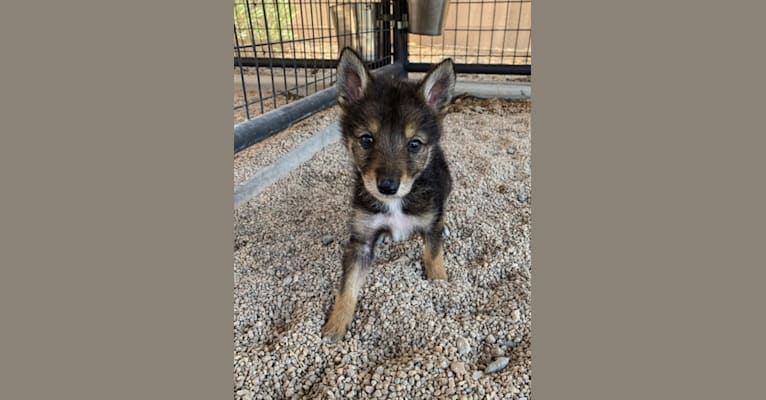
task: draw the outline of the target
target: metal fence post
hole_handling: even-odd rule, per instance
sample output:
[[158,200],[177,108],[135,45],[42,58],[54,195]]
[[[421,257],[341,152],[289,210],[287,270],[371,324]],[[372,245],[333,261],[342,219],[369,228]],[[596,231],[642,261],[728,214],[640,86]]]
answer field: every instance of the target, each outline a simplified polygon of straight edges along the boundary
[[407,27],[408,20],[406,14],[407,7],[406,0],[395,0],[394,7],[394,19],[395,23],[393,28],[394,30],[394,62],[401,62],[404,68],[406,78],[408,60]]

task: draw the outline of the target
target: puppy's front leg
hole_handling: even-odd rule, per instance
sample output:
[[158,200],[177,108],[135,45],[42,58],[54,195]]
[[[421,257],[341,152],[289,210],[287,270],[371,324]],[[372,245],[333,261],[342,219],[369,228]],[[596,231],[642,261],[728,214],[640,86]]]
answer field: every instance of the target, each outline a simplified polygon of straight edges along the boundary
[[443,221],[440,216],[431,226],[429,231],[423,233],[424,249],[423,259],[425,272],[428,279],[435,280],[446,280],[448,276],[444,264],[444,257],[442,233],[443,231]]
[[373,259],[373,248],[376,238],[361,238],[353,234],[346,246],[342,260],[343,272],[342,280],[330,315],[323,328],[324,336],[334,339],[338,339],[344,336],[353,317],[358,295]]

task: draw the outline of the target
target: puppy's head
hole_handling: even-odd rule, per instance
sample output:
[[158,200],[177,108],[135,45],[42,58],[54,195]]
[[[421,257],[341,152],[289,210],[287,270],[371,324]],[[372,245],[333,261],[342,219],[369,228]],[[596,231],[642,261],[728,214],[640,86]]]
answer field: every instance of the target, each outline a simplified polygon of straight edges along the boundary
[[373,77],[357,54],[347,47],[342,53],[339,61],[337,86],[339,94],[338,101],[342,110],[341,122],[344,140],[355,166],[360,173],[366,190],[381,201],[393,201],[408,194],[414,182],[430,162],[433,149],[437,146],[441,135],[441,120],[452,97],[455,81],[454,67],[451,60],[447,59],[434,66],[421,82],[416,83]]

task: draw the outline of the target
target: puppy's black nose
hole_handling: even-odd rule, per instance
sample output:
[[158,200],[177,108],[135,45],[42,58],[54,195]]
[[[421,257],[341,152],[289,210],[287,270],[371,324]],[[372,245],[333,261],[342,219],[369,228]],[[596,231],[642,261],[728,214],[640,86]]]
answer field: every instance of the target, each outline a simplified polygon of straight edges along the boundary
[[378,179],[377,186],[380,193],[387,195],[392,195],[396,193],[398,189],[400,183],[398,179],[390,178],[384,178],[382,179]]

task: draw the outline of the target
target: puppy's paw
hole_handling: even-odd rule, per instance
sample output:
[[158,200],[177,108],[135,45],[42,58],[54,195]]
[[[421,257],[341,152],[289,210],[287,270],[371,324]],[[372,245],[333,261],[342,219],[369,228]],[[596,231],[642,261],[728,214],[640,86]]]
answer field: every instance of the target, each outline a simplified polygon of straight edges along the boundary
[[343,321],[339,318],[335,318],[335,314],[333,314],[329,320],[325,324],[322,330],[323,336],[333,341],[336,341],[340,339],[344,336],[348,329],[348,322]]
[[427,278],[430,280],[447,280],[448,276],[446,271],[443,265],[439,268],[435,268],[427,269],[426,272]]
[[353,318],[354,310],[354,303],[350,297],[342,295],[339,295],[333,307],[330,315],[323,328],[323,336],[324,336],[333,340],[337,340],[343,337],[347,331]]

